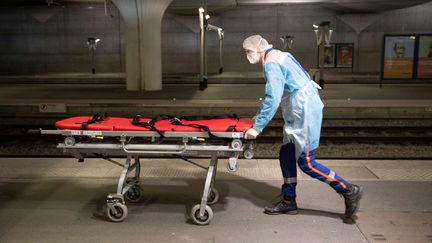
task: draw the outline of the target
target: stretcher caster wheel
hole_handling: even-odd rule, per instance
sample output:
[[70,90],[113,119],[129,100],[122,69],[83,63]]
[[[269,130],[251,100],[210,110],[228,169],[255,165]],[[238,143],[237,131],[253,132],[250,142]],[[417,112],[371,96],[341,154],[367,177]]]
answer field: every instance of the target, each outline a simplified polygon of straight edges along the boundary
[[75,145],[76,142],[74,137],[66,137],[64,141],[64,144],[67,146],[71,146]]
[[254,156],[254,151],[251,149],[246,149],[243,154],[243,156],[247,159],[252,159]]
[[236,162],[231,163],[231,161],[229,161],[227,165],[227,169],[229,173],[230,172],[232,173],[237,171],[238,170],[238,166]]
[[138,186],[132,186],[124,195],[127,202],[135,203],[139,202],[142,198],[144,193],[143,192],[142,188]]
[[255,147],[255,143],[254,142],[250,142],[247,144],[247,148],[253,150]]
[[212,209],[208,206],[206,205],[203,216],[200,216],[200,204],[198,204],[194,206],[191,211],[191,217],[194,222],[195,223],[199,225],[207,225],[211,221],[213,217],[213,213]]
[[228,163],[227,168],[228,171],[231,172],[236,172],[238,170],[238,166],[236,165],[233,166]]
[[236,139],[231,142],[231,147],[234,149],[241,149],[243,144],[242,145],[242,141],[238,139]]
[[122,204],[115,204],[113,205],[108,205],[107,208],[107,215],[110,220],[114,222],[120,222],[124,220],[127,216],[128,215],[128,211],[126,205]]
[[127,178],[125,183],[127,184],[131,184],[133,186],[138,186],[140,183],[139,178],[131,177],[129,177]]
[[208,205],[212,205],[216,203],[219,199],[219,194],[217,190],[213,188],[210,192],[207,199],[207,203]]

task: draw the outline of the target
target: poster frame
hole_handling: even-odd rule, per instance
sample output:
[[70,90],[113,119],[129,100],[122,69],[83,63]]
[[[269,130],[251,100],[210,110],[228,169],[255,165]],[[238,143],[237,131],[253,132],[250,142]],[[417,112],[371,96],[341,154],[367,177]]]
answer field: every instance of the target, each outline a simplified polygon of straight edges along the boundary
[[[355,44],[352,42],[342,42],[340,43],[331,43],[329,44],[333,46],[333,55],[334,65],[332,66],[324,66],[324,69],[340,68],[343,69],[353,69],[355,61],[354,56],[355,48]],[[337,66],[337,54],[338,46],[341,45],[351,45],[352,47],[351,59],[352,61],[350,66]],[[319,66],[320,55],[319,51],[319,47],[318,45],[317,51],[318,55],[317,56],[317,69]]]
[[[418,39],[418,34],[385,34],[384,36],[383,34],[382,44],[381,57],[380,78],[381,82],[380,83],[380,88],[382,85],[382,80],[412,80],[416,79],[416,73],[415,73],[417,65],[417,59]],[[412,74],[410,78],[384,78],[384,62],[385,58],[386,38],[389,37],[412,37],[410,36],[415,36],[413,59]]]
[[[354,43],[350,42],[342,42],[340,43],[336,43],[335,56],[335,67],[338,68],[348,68],[353,69],[355,60],[354,57],[355,47]],[[351,59],[351,65],[349,66],[338,66],[338,51],[340,46],[344,46],[345,45],[350,45],[352,46]]]
[[[334,43],[330,43],[330,46],[332,46],[333,50],[332,56],[333,65],[328,65],[324,64],[324,68],[335,68],[336,66],[336,45],[338,44]],[[324,48],[326,47],[325,45]]]
[[415,70],[414,68],[415,79],[422,80],[432,80],[432,76],[431,78],[419,78],[418,75],[418,66],[420,55],[419,57],[420,45],[420,37],[425,36],[432,37],[432,34],[416,34],[416,40],[415,57],[415,66],[414,64]]

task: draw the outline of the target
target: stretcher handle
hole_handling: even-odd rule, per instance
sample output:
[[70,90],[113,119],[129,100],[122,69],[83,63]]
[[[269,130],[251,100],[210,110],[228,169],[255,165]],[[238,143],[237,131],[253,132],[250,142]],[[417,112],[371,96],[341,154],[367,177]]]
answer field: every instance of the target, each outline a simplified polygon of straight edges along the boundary
[[143,150],[130,150],[126,149],[125,144],[126,143],[122,142],[122,148],[125,153],[130,154],[183,154],[186,150],[186,144],[184,144],[182,150],[165,151],[161,151]]

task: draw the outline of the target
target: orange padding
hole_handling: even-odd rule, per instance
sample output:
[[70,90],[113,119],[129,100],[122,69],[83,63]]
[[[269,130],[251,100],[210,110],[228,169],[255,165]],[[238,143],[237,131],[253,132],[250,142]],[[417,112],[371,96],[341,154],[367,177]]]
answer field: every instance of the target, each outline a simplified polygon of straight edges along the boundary
[[[251,119],[243,118],[241,119],[225,118],[219,119],[191,121],[182,120],[182,124],[195,124],[207,126],[211,132],[226,132],[228,127],[234,127],[234,132],[244,132],[253,126]],[[119,131],[150,131],[152,129],[132,124],[132,118],[108,117],[104,121],[100,121],[92,124],[88,124],[86,130]],[[92,118],[91,116],[80,116],[78,117],[72,117],[56,122],[55,125],[58,129],[77,130],[82,130],[82,123],[86,122]],[[177,132],[203,132],[202,129],[193,127],[178,125],[172,125],[169,120],[162,120],[155,123],[155,128],[162,132],[170,131]],[[141,118],[139,122],[147,122],[151,120],[151,118]]]

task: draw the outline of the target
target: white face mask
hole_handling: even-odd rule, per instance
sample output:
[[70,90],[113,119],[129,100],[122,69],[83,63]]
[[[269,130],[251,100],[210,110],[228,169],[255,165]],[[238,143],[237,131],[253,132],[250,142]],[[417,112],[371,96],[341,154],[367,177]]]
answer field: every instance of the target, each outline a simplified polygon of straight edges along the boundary
[[248,60],[251,64],[255,64],[259,62],[260,60],[259,56],[257,52],[251,52],[247,54],[247,58]]

